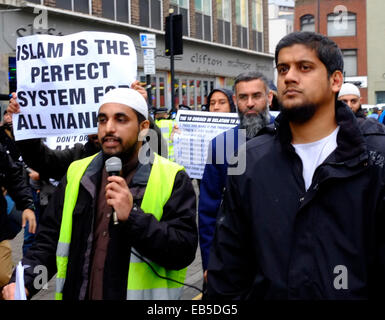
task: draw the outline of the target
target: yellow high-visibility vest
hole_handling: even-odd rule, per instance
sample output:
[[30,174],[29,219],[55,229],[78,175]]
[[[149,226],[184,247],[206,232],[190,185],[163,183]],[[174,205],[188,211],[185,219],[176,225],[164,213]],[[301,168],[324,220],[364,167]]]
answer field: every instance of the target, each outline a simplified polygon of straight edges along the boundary
[[158,119],[154,121],[161,131],[163,137],[168,143],[168,159],[172,161],[175,161],[174,153],[173,142],[171,139],[171,135],[174,125],[174,120],[168,119]]
[[[144,259],[149,262],[159,275],[184,283],[186,276],[187,268],[179,270],[169,270],[141,256],[132,248],[136,255],[131,252],[127,286],[127,299],[132,300],[147,300],[180,299],[183,288],[182,284],[169,280],[158,277],[154,272],[142,259]],[[56,300],[62,300],[63,290],[66,277],[72,232],[72,216],[77,200],[81,178],[89,165],[95,156],[96,155],[76,161],[71,164],[67,172],[67,182],[59,240],[56,254],[57,268],[56,292],[55,296]],[[141,205],[142,210],[149,214],[153,214],[158,221],[162,218],[163,208],[171,195],[176,174],[185,168],[154,153],[154,160],[146,188]]]

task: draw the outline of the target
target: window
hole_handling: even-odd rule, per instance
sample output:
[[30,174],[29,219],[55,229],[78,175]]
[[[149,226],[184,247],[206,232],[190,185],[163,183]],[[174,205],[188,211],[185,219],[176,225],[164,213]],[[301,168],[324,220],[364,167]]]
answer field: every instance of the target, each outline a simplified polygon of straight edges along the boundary
[[80,12],[88,14],[90,14],[91,5],[90,2],[92,1],[88,0],[56,0],[56,7],[73,11]]
[[72,10],[73,6],[71,5],[73,5],[72,0],[56,0],[56,7],[59,8],[70,10]]
[[342,52],[344,60],[344,74],[346,77],[351,76],[356,76],[357,74],[357,50],[342,50]]
[[102,0],[102,17],[113,20],[117,20],[117,21],[129,23],[130,22],[129,9],[130,5],[130,1],[128,0]]
[[315,30],[315,23],[314,16],[312,15],[305,15],[300,18],[300,30],[303,31],[309,31],[314,32]]
[[385,91],[377,91],[375,92],[376,96],[376,104],[384,104],[385,102]]
[[251,49],[257,51],[263,51],[263,9],[262,0],[252,0],[252,38]]
[[170,8],[174,9],[174,13],[177,14],[181,14],[183,17],[183,35],[188,37],[189,33],[188,25],[189,19],[188,15],[189,16],[188,12],[189,4],[188,0],[170,0]]
[[142,0],[139,2],[140,20],[140,25],[143,26],[161,30],[161,1],[159,0]]
[[211,36],[211,0],[195,0],[195,8],[196,12],[195,13],[196,33],[196,37],[200,39],[205,39],[203,40],[211,41],[212,37]]
[[43,1],[44,0],[29,0],[27,1],[39,4],[44,4]]
[[238,46],[242,48],[248,48],[248,21],[247,0],[237,0],[236,3],[236,17],[237,39],[237,46]]
[[218,42],[224,44],[231,45],[231,4],[230,0],[216,0],[217,2],[217,16],[218,38]]
[[356,14],[348,12],[345,14],[336,14],[332,13],[327,16],[327,35],[331,37],[344,36],[356,36]]

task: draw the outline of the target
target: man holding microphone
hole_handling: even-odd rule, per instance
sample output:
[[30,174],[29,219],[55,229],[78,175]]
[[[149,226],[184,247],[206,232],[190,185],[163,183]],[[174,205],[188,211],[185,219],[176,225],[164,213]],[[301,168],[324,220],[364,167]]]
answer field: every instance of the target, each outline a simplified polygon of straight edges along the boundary
[[[28,298],[37,292],[33,285],[36,275],[32,271],[36,265],[45,265],[51,278],[57,271],[56,299],[81,300],[164,299],[177,299],[181,297],[187,267],[194,259],[197,246],[197,229],[195,220],[196,204],[195,194],[189,178],[182,167],[165,159],[142,147],[142,136],[149,128],[147,105],[145,99],[133,89],[120,88],[109,91],[102,100],[98,115],[98,138],[103,150],[93,156],[72,163],[48,206],[41,222],[35,243],[23,259],[23,265],[32,266],[25,270],[25,284]],[[108,176],[105,164],[112,156],[118,157],[123,164],[119,175]],[[5,299],[13,299],[15,284],[11,283],[3,289]],[[117,224],[111,218],[116,212]]]

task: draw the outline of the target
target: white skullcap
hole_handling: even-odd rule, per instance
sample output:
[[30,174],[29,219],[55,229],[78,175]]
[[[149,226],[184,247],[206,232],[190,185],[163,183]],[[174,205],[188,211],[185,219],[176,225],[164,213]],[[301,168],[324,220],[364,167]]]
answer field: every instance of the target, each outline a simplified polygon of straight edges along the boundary
[[354,95],[358,97],[360,97],[360,92],[358,87],[351,83],[344,83],[342,86],[338,96],[339,97],[346,95]]
[[117,88],[109,91],[104,95],[101,101],[101,105],[108,103],[119,103],[127,106],[135,110],[141,114],[148,120],[148,107],[146,101],[142,95],[137,91],[133,89],[129,88]]

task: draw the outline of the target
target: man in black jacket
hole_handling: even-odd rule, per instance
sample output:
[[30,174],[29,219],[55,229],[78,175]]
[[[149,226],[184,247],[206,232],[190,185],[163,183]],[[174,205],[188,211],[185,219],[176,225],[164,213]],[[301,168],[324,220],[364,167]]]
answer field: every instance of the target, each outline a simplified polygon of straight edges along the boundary
[[27,184],[24,176],[22,172],[22,167],[14,162],[4,147],[0,143],[0,185],[1,189],[0,200],[0,289],[6,284],[8,283],[12,270],[12,258],[11,249],[8,241],[11,237],[11,231],[7,215],[7,202],[3,194],[3,187],[6,190],[15,202],[17,209],[22,211],[22,226],[23,228],[28,220],[29,226],[29,230],[31,233],[35,233],[36,227],[36,222],[34,212],[34,206],[32,196],[32,192],[30,188]]
[[229,176],[208,267],[208,298],[243,299],[363,299],[384,296],[385,274],[385,201],[385,131],[383,126],[370,120],[357,119],[344,103],[335,100],[343,82],[343,58],[340,50],[334,42],[326,37],[312,32],[295,32],[284,37],[277,46],[275,56],[278,74],[278,98],[283,110],[276,120],[275,127],[267,127],[266,133],[249,141],[246,148],[246,171],[241,176]]
[[[34,267],[41,265],[46,266],[50,278],[57,272],[56,298],[69,300],[130,299],[172,299],[180,297],[185,275],[185,268],[194,260],[197,247],[196,198],[190,179],[182,167],[142,147],[141,134],[149,128],[147,105],[143,97],[134,89],[120,88],[109,91],[103,98],[98,116],[98,137],[103,151],[97,154],[72,163],[68,171],[51,200],[40,223],[35,243],[23,258],[23,265],[30,265],[25,271],[25,284],[29,298],[36,293]],[[112,156],[120,157],[122,163],[121,176],[108,176],[105,161]],[[14,296],[15,283],[11,283],[3,291],[5,297],[11,300]],[[146,263],[151,263],[151,269]]]

